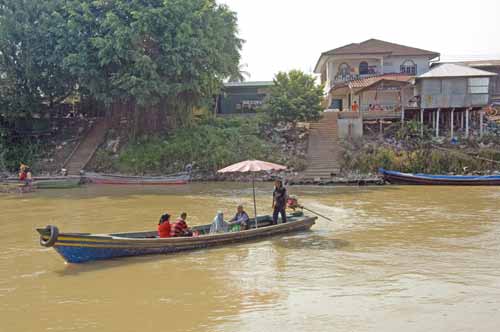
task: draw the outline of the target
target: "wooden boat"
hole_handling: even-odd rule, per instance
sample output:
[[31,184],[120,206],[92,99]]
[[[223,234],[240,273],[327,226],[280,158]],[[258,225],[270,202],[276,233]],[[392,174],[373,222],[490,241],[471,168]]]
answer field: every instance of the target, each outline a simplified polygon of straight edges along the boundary
[[381,168],[378,172],[383,176],[384,180],[392,184],[421,185],[440,185],[471,186],[500,186],[500,176],[495,175],[493,176],[455,176],[439,175],[403,173],[395,171],[386,170]]
[[305,216],[302,212],[297,212],[289,216],[288,223],[272,225],[272,216],[258,217],[258,228],[255,228],[255,220],[250,221],[251,228],[245,231],[213,234],[209,234],[210,224],[191,228],[201,234],[196,237],[172,238],[157,238],[157,231],[151,231],[131,233],[105,234],[71,233],[59,233],[58,227],[52,226],[36,230],[40,233],[40,245],[47,247],[52,247],[69,263],[82,263],[97,260],[103,260],[121,257],[173,253],[182,251],[206,248],[224,245],[289,233],[309,230],[315,223],[316,217]]
[[187,184],[190,179],[190,175],[187,173],[181,173],[173,175],[157,177],[130,176],[116,175],[102,174],[92,173],[86,173],[84,176],[87,181],[94,184],[117,185],[178,185]]
[[[38,189],[60,189],[75,188],[80,185],[82,180],[80,176],[57,176],[53,177],[33,177],[32,187]],[[2,181],[6,183],[19,186],[20,187],[25,185],[17,178],[10,177]]]

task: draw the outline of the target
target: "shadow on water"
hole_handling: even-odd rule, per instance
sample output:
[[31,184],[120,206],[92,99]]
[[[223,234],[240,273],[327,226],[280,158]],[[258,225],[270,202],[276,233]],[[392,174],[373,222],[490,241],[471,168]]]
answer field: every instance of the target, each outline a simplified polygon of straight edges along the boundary
[[318,250],[336,250],[344,248],[350,246],[350,242],[344,240],[338,239],[334,239],[326,237],[319,235],[310,235],[312,236],[290,237],[286,238],[275,241],[276,245],[283,248],[292,250],[296,249],[297,250],[307,249]]
[[178,258],[181,253],[175,253],[167,255],[151,255],[135,257],[127,257],[105,260],[89,262],[81,264],[76,264],[66,263],[63,269],[53,271],[61,277],[77,276],[86,273],[105,270],[109,270],[126,266],[145,264],[170,260]]

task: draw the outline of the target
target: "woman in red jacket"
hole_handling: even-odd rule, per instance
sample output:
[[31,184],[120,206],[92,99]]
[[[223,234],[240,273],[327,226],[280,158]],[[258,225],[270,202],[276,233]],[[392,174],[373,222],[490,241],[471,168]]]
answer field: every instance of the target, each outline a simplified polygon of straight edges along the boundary
[[168,238],[172,235],[171,234],[170,215],[167,213],[163,215],[162,215],[159,222],[158,227],[158,236],[161,238]]

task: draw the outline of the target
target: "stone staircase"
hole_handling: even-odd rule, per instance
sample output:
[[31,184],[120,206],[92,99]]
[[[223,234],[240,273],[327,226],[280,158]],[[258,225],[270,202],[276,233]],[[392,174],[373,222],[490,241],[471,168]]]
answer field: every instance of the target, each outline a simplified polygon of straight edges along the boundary
[[328,180],[340,172],[339,159],[340,148],[337,130],[337,112],[324,112],[321,120],[310,124],[310,130],[308,150],[308,167],[301,175],[301,179],[316,180]]
[[78,145],[69,157],[65,163],[64,167],[68,172],[69,175],[79,175],[81,170],[83,170],[90,161],[99,146],[103,141],[108,130],[108,122],[103,119],[98,119],[82,141]]

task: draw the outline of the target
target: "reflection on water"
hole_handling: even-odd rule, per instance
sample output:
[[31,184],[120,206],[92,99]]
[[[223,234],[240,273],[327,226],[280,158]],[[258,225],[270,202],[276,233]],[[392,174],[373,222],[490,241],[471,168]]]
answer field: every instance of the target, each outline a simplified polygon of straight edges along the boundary
[[[114,232],[154,229],[159,216],[166,210],[175,215],[185,211],[189,214],[188,222],[194,225],[210,222],[217,211],[232,215],[237,204],[243,203],[251,210],[251,190],[247,185],[222,183],[160,188],[102,187],[92,186],[63,191],[42,191],[26,195],[0,195],[0,331],[194,331],[198,332],[227,331],[319,331],[334,330],[357,331],[496,331],[500,320],[500,219],[498,212],[500,188],[386,187],[343,188],[293,187],[291,192],[300,196],[305,207],[332,218],[334,222],[318,219],[313,231],[209,250],[165,256],[140,257],[81,265],[66,265],[54,251],[39,247],[35,228],[49,224],[58,225],[62,231],[89,232]],[[258,189],[258,208],[260,213],[269,213],[271,184],[262,184]]]

